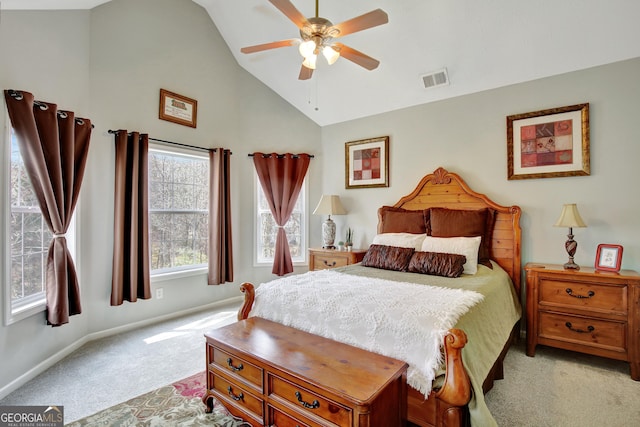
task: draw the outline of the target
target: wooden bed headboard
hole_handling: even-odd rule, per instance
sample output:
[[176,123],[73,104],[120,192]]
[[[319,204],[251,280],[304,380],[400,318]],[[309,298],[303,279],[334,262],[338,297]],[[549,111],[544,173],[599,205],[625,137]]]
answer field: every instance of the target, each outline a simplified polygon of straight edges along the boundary
[[[491,259],[497,262],[511,277],[518,296],[521,296],[521,233],[520,222],[521,210],[519,206],[502,206],[489,199],[484,195],[474,192],[459,176],[440,167],[431,174],[426,175],[420,182],[412,193],[403,197],[392,206],[412,210],[420,210],[433,207],[443,207],[453,209],[475,209],[490,208],[496,211],[495,223],[490,248]],[[379,228],[381,221],[379,217]]]

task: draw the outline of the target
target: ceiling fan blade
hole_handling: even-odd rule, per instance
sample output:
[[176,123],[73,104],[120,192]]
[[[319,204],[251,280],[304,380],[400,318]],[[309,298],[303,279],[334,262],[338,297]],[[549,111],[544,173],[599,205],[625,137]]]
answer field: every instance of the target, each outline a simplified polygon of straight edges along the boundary
[[307,18],[288,0],[269,0],[270,4],[271,3],[292,21],[298,28],[302,28],[307,22]]
[[306,80],[311,78],[313,73],[313,69],[308,68],[302,64],[299,76],[299,80]]
[[334,46],[339,52],[341,56],[348,60],[369,70],[377,68],[380,63],[379,61],[359,51],[352,48],[341,43],[335,43]]
[[299,43],[299,39],[288,39],[284,40],[278,41],[262,44],[251,46],[241,48],[241,52],[246,54],[253,53],[276,48],[291,46],[295,45]]
[[377,9],[333,26],[332,28],[338,29],[340,33],[339,33],[338,37],[340,37],[380,25],[388,23],[388,15],[382,9]]

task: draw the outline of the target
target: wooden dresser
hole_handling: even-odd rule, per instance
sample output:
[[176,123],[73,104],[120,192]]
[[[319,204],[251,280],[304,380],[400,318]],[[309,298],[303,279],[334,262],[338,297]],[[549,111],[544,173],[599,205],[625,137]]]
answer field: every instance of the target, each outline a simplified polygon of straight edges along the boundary
[[583,267],[579,270],[566,270],[560,265],[530,263],[525,266],[527,277],[527,356],[534,356],[536,345],[541,344],[630,362],[631,377],[635,380],[640,380],[640,274],[631,270],[623,270],[618,273],[596,271],[595,268]]
[[366,249],[354,249],[350,251],[343,251],[332,249],[311,248],[309,251],[309,270],[316,270],[329,269],[354,264],[362,261],[367,251]]
[[213,330],[206,334],[207,392],[203,399],[208,411],[212,410],[212,397],[218,400],[233,414],[256,426],[300,427],[321,426],[387,427],[403,425],[406,415],[406,363],[340,343],[260,318],[253,317],[224,327]]

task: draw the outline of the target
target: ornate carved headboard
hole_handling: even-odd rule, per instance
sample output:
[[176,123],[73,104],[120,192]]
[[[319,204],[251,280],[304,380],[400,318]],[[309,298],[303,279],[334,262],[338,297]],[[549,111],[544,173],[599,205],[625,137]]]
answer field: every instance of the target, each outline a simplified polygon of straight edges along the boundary
[[433,207],[443,207],[451,209],[463,209],[467,210],[487,208],[494,209],[496,213],[493,233],[490,248],[491,259],[497,262],[511,277],[516,291],[519,296],[521,291],[521,230],[519,222],[521,214],[520,206],[502,206],[489,199],[484,195],[471,190],[461,177],[440,167],[431,174],[425,176],[420,182],[412,193],[402,198],[393,206],[411,210],[420,210]]

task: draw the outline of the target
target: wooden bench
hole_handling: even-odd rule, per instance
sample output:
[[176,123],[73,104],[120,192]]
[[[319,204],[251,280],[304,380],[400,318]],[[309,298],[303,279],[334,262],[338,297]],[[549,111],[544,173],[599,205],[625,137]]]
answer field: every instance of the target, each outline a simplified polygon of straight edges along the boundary
[[203,399],[209,413],[213,408],[213,397],[223,404],[229,412],[256,426],[319,426],[388,427],[404,425],[406,417],[406,377],[407,363],[370,352],[260,318],[253,317],[206,333],[207,391]]

